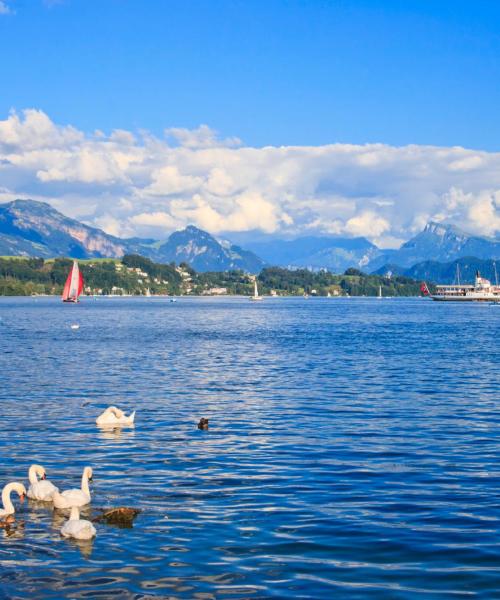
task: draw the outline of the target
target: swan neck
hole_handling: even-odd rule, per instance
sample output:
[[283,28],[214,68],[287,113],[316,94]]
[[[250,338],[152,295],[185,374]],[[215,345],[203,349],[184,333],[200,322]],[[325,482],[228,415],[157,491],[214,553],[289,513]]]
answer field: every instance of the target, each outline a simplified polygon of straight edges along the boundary
[[32,485],[37,483],[38,481],[38,474],[42,475],[42,468],[37,465],[31,465],[29,469],[29,481]]
[[84,470],[84,472],[82,476],[81,485],[81,490],[88,495],[90,495],[90,493],[88,481],[88,476],[86,470]]
[[2,502],[4,510],[8,513],[12,513],[15,511],[11,499],[12,484],[8,484],[3,488],[2,493]]
[[74,505],[71,509],[69,520],[79,520],[80,515],[79,510],[79,508],[75,506]]
[[38,479],[36,472],[36,468],[35,465],[31,465],[29,469],[29,481],[32,485],[37,483]]

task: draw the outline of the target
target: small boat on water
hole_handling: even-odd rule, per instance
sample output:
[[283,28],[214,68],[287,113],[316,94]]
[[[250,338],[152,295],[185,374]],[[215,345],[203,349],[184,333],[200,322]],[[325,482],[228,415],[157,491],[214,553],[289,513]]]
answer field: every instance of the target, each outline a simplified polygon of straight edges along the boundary
[[431,294],[425,282],[422,283],[420,289],[424,296],[427,296],[436,301],[457,301],[461,302],[468,301],[498,303],[500,302],[500,285],[492,285],[490,281],[481,276],[479,271],[476,272],[474,284],[466,284],[460,283],[459,273],[457,270],[457,283],[452,285],[437,285],[435,294]]
[[382,286],[379,285],[378,294],[378,299],[382,299],[383,298],[382,293]]
[[70,302],[75,303],[79,302],[79,297],[83,290],[83,277],[79,269],[78,262],[75,260],[69,273],[63,290],[62,299],[63,302]]
[[254,282],[254,292],[253,296],[250,296],[250,300],[253,301],[262,301],[263,299],[263,297],[259,295],[258,291],[257,280],[255,277]]

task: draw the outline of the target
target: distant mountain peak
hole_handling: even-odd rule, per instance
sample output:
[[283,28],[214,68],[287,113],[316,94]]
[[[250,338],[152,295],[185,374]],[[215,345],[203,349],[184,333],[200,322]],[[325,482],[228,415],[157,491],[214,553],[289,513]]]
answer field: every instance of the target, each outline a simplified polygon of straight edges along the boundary
[[386,253],[370,263],[370,269],[376,271],[387,262],[405,269],[426,261],[436,261],[446,263],[464,257],[475,257],[479,259],[491,259],[500,258],[500,242],[490,238],[470,234],[451,224],[441,223],[430,221],[421,232],[403,244],[399,250]]
[[137,238],[121,239],[107,234],[102,230],[88,226],[76,220],[65,216],[48,203],[25,199],[19,199],[11,202],[0,204],[0,255],[31,256],[49,258],[64,256],[79,258],[121,257],[125,254],[139,254],[158,262],[186,262],[199,271],[239,269],[255,273],[262,269],[264,262],[254,254],[226,242],[222,245],[209,233],[189,224],[184,230],[173,233],[166,242],[159,242]]
[[187,225],[185,229],[181,230],[190,234],[200,234],[204,236],[210,236],[211,234],[191,224]]
[[255,273],[260,271],[264,265],[263,261],[253,253],[242,249],[225,240],[219,241],[209,233],[189,224],[184,230],[173,232],[166,242],[159,247],[159,251],[167,260],[173,260],[177,262],[185,262],[189,264],[196,270],[201,272],[239,269]]
[[429,221],[424,228],[423,232],[428,233],[439,235],[443,235],[451,229],[451,226],[449,225],[433,221]]
[[427,233],[443,237],[449,235],[450,235],[462,238],[476,237],[464,231],[458,227],[452,224],[446,223],[442,223],[434,221],[429,221],[425,227],[422,233]]

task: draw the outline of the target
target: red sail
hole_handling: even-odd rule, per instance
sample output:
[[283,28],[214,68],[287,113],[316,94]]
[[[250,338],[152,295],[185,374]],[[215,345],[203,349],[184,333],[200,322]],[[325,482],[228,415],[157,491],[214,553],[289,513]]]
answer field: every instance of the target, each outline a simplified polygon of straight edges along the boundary
[[431,295],[425,282],[422,282],[420,288],[421,293],[425,296]]
[[69,300],[69,296],[71,284],[72,273],[72,269],[71,269],[66,280],[63,291],[62,298],[63,301],[67,301]]
[[83,277],[81,271],[79,271],[79,276],[78,291],[78,295],[79,297],[82,293],[84,285],[84,282]]
[[82,275],[79,269],[77,261],[74,261],[64,287],[62,298],[63,302],[78,302],[78,296],[82,293],[84,284]]

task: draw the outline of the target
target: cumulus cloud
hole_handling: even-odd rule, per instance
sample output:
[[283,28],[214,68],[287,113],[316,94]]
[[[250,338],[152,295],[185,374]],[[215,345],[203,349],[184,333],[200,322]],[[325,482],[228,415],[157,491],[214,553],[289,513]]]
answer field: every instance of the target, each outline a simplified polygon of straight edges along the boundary
[[200,125],[197,129],[177,128],[169,128],[165,129],[165,136],[174,140],[177,144],[187,148],[201,148],[230,147],[239,146],[242,141],[235,137],[223,139],[218,139],[216,132],[206,125]]
[[187,192],[198,188],[202,182],[201,178],[188,175],[183,175],[176,166],[170,165],[154,170],[151,175],[152,183],[144,190],[150,194],[160,196],[168,196]]
[[366,210],[348,219],[345,225],[345,231],[355,236],[372,236],[379,237],[384,233],[390,229],[390,224],[388,220],[378,215],[374,211]]
[[367,237],[379,244],[393,246],[421,230],[429,220],[451,222],[474,233],[496,236],[500,231],[500,154],[454,147],[415,146],[394,147],[383,144],[304,146],[249,148],[235,138],[222,139],[205,124],[194,130],[169,128],[162,139],[145,132],[115,131],[108,135],[101,131],[85,133],[70,125],[57,125],[41,110],[29,109],[20,113],[12,112],[0,123],[0,201],[20,197],[45,200],[66,214],[80,218],[115,235],[165,237],[173,230],[192,223],[213,233],[228,234],[250,230],[275,235],[296,235],[317,233]]

